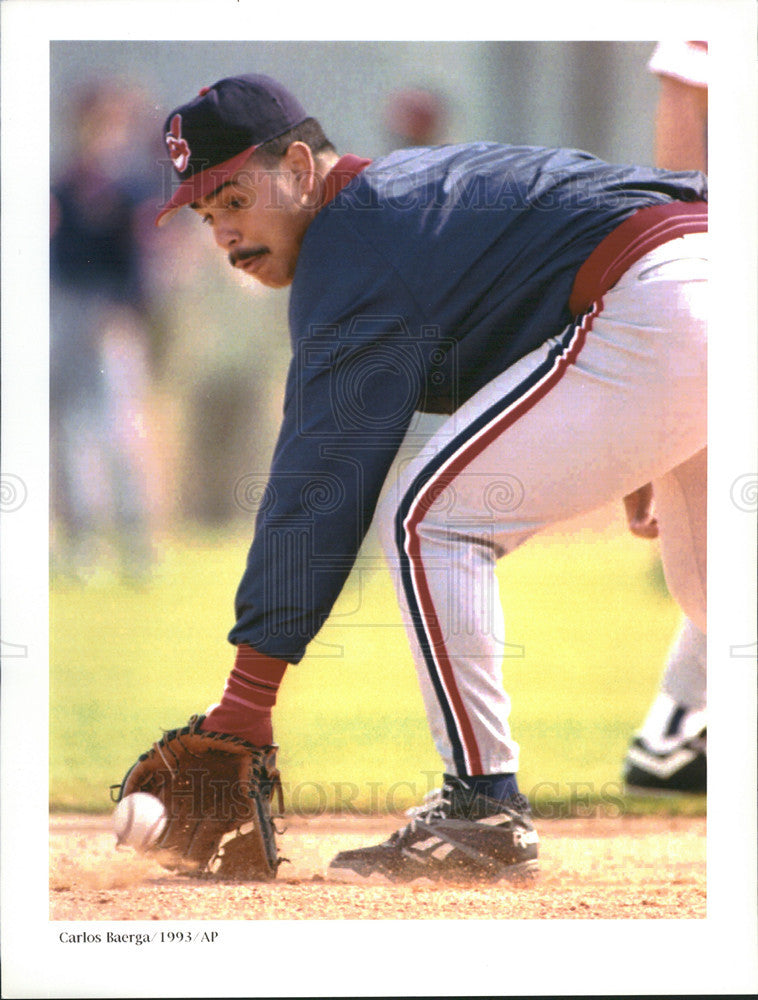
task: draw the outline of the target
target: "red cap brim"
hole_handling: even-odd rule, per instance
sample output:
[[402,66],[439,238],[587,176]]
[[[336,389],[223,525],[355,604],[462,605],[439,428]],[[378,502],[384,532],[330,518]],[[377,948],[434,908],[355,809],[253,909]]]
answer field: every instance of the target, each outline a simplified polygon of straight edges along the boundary
[[210,194],[232,178],[237,171],[241,169],[258,146],[254,145],[228,160],[193,175],[178,186],[167,203],[160,210],[155,220],[155,226],[161,226],[181,208],[199,200]]

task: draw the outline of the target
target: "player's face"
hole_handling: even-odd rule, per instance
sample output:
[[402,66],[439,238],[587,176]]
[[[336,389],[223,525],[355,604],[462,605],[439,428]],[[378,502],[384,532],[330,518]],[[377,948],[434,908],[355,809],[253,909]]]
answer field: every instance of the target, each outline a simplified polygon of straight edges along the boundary
[[253,159],[221,188],[192,206],[205,224],[211,227],[216,242],[227,255],[231,265],[242,270],[266,286],[277,288],[288,286],[293,278],[303,236],[314,214],[307,206],[307,192],[303,191],[302,175],[285,157],[275,169],[264,168]]

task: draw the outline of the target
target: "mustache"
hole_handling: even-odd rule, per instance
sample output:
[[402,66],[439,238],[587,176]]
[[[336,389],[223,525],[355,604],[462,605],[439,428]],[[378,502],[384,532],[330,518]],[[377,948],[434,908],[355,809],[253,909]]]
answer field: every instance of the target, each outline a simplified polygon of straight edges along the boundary
[[232,267],[236,267],[239,263],[262,255],[268,252],[268,248],[260,248],[252,250],[240,248],[230,251],[228,255],[228,261]]

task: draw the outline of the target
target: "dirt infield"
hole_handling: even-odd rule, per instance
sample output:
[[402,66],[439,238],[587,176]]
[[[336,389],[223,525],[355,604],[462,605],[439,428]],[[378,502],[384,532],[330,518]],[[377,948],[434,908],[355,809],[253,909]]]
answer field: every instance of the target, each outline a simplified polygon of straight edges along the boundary
[[214,882],[165,872],[153,859],[116,848],[108,817],[58,815],[51,818],[50,920],[189,920],[364,919],[556,919],[706,918],[706,821],[704,817],[624,816],[540,821],[541,874],[533,883],[482,887],[418,884],[399,886],[344,884],[332,881],[324,875],[330,859],[337,851],[379,841],[403,823],[396,817],[320,816],[291,818],[279,844],[288,861],[273,884]]

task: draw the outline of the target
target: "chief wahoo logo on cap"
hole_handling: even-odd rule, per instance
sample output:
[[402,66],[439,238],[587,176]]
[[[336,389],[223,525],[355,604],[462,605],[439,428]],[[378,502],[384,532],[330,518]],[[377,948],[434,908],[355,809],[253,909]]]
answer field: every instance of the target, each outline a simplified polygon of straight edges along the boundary
[[170,132],[165,135],[166,143],[170,157],[177,171],[181,173],[185,170],[190,160],[191,152],[189,145],[181,135],[181,126],[182,120],[180,114],[175,114],[171,121]]

